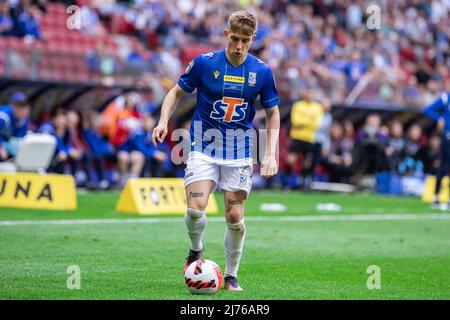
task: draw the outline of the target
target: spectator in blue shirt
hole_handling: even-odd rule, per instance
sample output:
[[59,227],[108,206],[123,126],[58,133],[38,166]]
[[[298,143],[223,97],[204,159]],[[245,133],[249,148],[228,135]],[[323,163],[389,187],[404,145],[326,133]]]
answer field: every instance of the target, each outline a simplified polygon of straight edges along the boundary
[[2,1],[1,3],[0,1],[0,35],[6,36],[7,35],[12,35],[12,30],[14,26],[12,18],[10,14],[10,9],[8,4],[6,1]]
[[107,139],[107,138],[100,135],[98,130],[100,126],[100,114],[95,110],[88,110],[87,119],[83,128],[84,139],[90,148],[90,155],[92,163],[95,167],[97,176],[99,181],[98,188],[102,190],[109,189],[110,187],[110,181],[106,178],[107,172],[105,169],[107,163],[116,162],[115,148]]
[[142,43],[138,43],[136,47],[129,54],[125,62],[126,66],[127,73],[131,75],[141,75],[144,73],[148,72],[149,68],[149,64],[147,54],[146,54],[144,45]]
[[366,119],[363,127],[358,134],[356,142],[353,150],[354,166],[358,174],[374,174],[383,170],[387,166],[385,152],[387,138],[381,130],[381,118],[378,114],[374,113],[368,115]]
[[351,87],[355,85],[367,71],[367,68],[365,64],[361,59],[361,53],[357,51],[355,51],[351,53],[350,60],[345,63],[343,67],[343,72],[346,74],[348,83]]
[[114,146],[110,143],[106,137],[101,136],[98,130],[100,126],[100,114],[95,110],[88,111],[86,124],[84,127],[84,137],[91,149],[94,153],[103,157],[107,157],[114,156],[115,150]]
[[12,96],[10,105],[0,106],[0,161],[4,161],[16,155],[20,141],[27,133],[29,126],[30,107],[26,95],[21,92],[15,92]]
[[137,150],[134,142],[133,141],[134,136],[141,130],[142,122],[140,118],[131,117],[122,122],[122,128],[125,128],[126,134],[123,134],[124,142],[118,145],[117,150],[117,159],[120,178],[120,187],[124,186],[130,178],[137,178],[141,175],[145,162],[145,157],[143,153]]
[[41,39],[41,32],[38,17],[39,13],[39,9],[35,6],[26,6],[23,12],[20,14],[18,19],[21,31],[23,36],[27,36],[32,37],[36,39]]
[[52,111],[52,118],[50,121],[43,124],[39,127],[38,132],[50,134],[55,137],[57,142],[54,156],[48,171],[53,173],[64,174],[66,161],[70,159],[75,160],[80,160],[83,154],[78,149],[71,147],[69,133],[67,126],[67,118],[66,111],[62,108],[57,108]]
[[171,175],[173,167],[170,157],[171,152],[167,143],[159,144],[157,148],[154,147],[152,143],[152,132],[156,122],[154,118],[150,113],[144,116],[143,130],[142,130],[131,137],[131,143],[133,146],[134,150],[141,152],[145,157],[145,162],[142,175],[146,175],[146,172],[149,171],[151,177],[165,177]]

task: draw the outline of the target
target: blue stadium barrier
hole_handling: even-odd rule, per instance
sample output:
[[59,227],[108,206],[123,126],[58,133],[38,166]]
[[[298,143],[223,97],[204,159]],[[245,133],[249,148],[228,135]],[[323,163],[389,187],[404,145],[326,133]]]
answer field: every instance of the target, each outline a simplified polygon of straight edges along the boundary
[[400,175],[391,173],[389,172],[383,172],[376,174],[376,191],[377,193],[394,195],[401,195],[403,192],[402,182],[402,178]]

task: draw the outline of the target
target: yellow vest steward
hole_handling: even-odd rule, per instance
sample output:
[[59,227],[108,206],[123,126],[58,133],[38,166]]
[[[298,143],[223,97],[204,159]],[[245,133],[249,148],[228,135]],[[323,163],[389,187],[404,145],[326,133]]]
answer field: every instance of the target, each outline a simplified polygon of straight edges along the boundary
[[293,139],[314,143],[316,139],[316,133],[321,123],[323,116],[323,108],[321,104],[317,102],[311,101],[306,101],[302,100],[294,103],[291,112],[291,124],[290,137]]

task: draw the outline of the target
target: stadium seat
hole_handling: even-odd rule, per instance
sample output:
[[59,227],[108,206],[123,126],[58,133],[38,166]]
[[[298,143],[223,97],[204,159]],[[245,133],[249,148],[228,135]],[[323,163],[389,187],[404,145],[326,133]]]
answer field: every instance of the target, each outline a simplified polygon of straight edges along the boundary
[[32,50],[40,52],[45,48],[45,42],[41,41],[35,41],[30,44],[29,43],[29,48]]
[[47,7],[47,12],[46,17],[55,17],[59,18],[64,17],[64,19],[67,15],[67,9],[64,5],[59,3],[54,3],[56,4],[49,4]]

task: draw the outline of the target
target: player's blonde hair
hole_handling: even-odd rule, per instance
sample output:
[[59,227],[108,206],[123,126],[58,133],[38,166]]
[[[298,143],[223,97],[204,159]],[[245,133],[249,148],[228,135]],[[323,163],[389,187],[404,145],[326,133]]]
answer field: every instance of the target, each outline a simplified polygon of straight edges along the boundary
[[233,32],[239,31],[246,35],[250,36],[254,35],[257,30],[258,21],[254,15],[246,11],[236,11],[231,14],[228,20],[228,28]]

